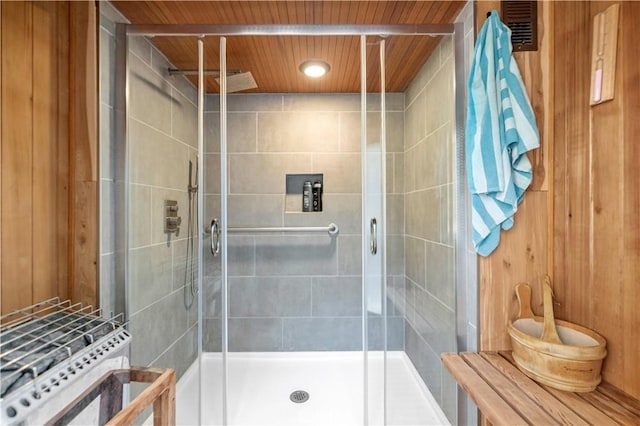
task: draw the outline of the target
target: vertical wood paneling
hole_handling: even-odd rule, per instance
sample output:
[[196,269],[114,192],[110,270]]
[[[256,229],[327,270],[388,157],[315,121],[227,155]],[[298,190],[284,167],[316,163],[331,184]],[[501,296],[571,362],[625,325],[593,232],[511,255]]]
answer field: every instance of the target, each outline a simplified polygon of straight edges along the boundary
[[[8,312],[56,295],[95,305],[97,234],[97,206],[96,177],[97,89],[95,4],[84,1],[78,8],[85,8],[85,34],[76,34],[77,46],[73,63],[70,68],[69,2],[2,2],[0,6],[2,63],[1,68],[1,129],[2,135],[0,228],[2,313]],[[74,121],[80,131],[75,131],[78,151],[69,151],[69,86],[74,87],[74,111],[82,111]],[[76,266],[83,292],[78,296],[69,292],[70,276],[69,271],[70,253],[77,256]],[[78,164],[73,169],[81,177],[80,189],[75,192],[70,187],[70,164]],[[69,205],[77,203],[77,213],[72,219],[69,214]]]
[[[2,140],[3,134],[2,132],[3,114],[2,115],[3,107],[1,99],[3,94],[2,83],[4,81],[2,77],[3,59],[2,61],[3,46],[2,39],[3,41],[2,32],[3,25],[2,14],[2,6],[0,3],[0,140]],[[2,269],[2,253],[3,249],[2,228],[3,228],[1,220],[2,214],[2,208],[3,204],[1,195],[3,187],[2,171],[0,171],[0,312],[3,312],[2,305],[2,294],[1,289],[3,280]],[[2,147],[0,141],[0,166],[2,163]]]
[[[58,254],[65,254],[58,262],[57,278],[58,288],[57,294],[64,300],[69,299],[69,270],[70,248],[68,228],[69,228],[69,206],[70,202],[69,179],[69,165],[70,161],[69,146],[69,93],[67,89],[69,82],[69,31],[59,30],[57,34],[57,53],[58,57],[57,66],[58,88],[57,109],[58,113],[57,118],[57,178],[58,186],[56,192],[56,218],[58,226],[56,228],[57,233],[56,237]],[[57,8],[58,28],[63,29],[69,28],[69,4],[65,2],[57,2]]]
[[[500,246],[488,257],[480,259],[479,304],[480,350],[510,349],[511,345],[507,330],[507,320],[517,318],[518,306],[514,291],[515,284],[527,281],[532,287],[532,307],[540,315],[542,302],[541,293],[542,280],[547,263],[546,229],[547,223],[546,207],[547,193],[538,191],[533,191],[526,194],[525,198],[518,211],[514,227],[502,236]],[[532,232],[533,228],[540,232]]]
[[28,2],[2,2],[2,104],[2,214],[2,280],[1,291],[3,312],[21,307],[31,301],[33,292],[32,285],[32,199],[31,188],[33,179],[32,166],[33,151],[32,144],[33,135],[32,130],[33,115],[32,104],[32,5]]
[[70,151],[73,157],[70,167],[72,201],[70,214],[72,223],[69,227],[70,240],[73,245],[72,261],[71,294],[73,300],[89,304],[96,304],[97,300],[96,284],[97,280],[97,163],[97,43],[96,7],[94,2],[70,2],[70,8],[69,67],[70,109]]
[[[621,8],[621,28],[620,35],[624,56],[620,58],[618,66],[623,74],[623,86],[617,90],[623,94],[622,107],[624,123],[622,124],[624,137],[623,146],[623,163],[624,177],[623,190],[618,193],[624,199],[624,207],[622,219],[624,223],[623,242],[623,262],[622,277],[624,284],[621,299],[625,330],[620,348],[622,352],[621,363],[617,368],[623,376],[624,383],[621,387],[634,396],[640,399],[640,351],[637,346],[640,339],[640,314],[638,308],[640,297],[640,169],[640,145],[637,140],[640,132],[640,69],[637,62],[640,57],[640,33],[637,26],[640,21],[640,5],[624,2]],[[607,371],[608,375],[614,372]],[[617,85],[621,84],[619,79]]]
[[640,72],[637,62],[640,52],[637,27],[640,17],[640,4],[632,2],[621,3],[615,95],[612,101],[589,107],[591,50],[593,17],[613,2],[593,2],[555,3],[556,14],[555,73],[556,106],[555,121],[556,151],[554,189],[554,258],[555,290],[559,305],[556,311],[558,317],[590,327],[603,335],[607,340],[608,355],[603,368],[603,379],[636,397],[640,397],[640,353],[637,342],[640,338],[640,314],[638,310],[638,279],[640,275],[640,223],[637,213],[640,209],[639,192],[640,172],[638,167],[640,151],[636,142],[640,129],[637,118],[640,114]]
[[57,276],[58,254],[56,237],[57,233],[57,215],[53,214],[56,210],[57,186],[57,153],[58,137],[57,126],[58,106],[57,97],[59,91],[57,69],[57,8],[55,3],[39,2],[33,4],[33,145],[33,184],[32,188],[33,248],[33,264],[38,266],[33,268],[33,301],[44,300],[57,295]]
[[[590,35],[588,31],[589,5],[584,2],[560,2],[555,5],[556,22],[554,28],[556,34],[554,50],[555,64],[554,73],[556,97],[555,106],[554,132],[556,144],[555,156],[554,212],[554,292],[560,303],[556,314],[561,318],[568,318],[564,300],[573,300],[572,320],[587,326],[589,305],[590,268],[576,262],[573,253],[579,253],[589,258],[590,198],[589,189],[590,177],[589,168],[591,153],[587,142],[590,136],[588,96],[590,69],[584,60],[590,51]],[[583,55],[583,61],[576,60],[579,54]],[[578,287],[570,283],[581,283]]]
[[[640,56],[640,37],[636,28],[640,18],[640,3],[622,1],[621,7],[615,96],[613,100],[593,107],[589,106],[592,21],[594,15],[610,6],[612,2],[539,2],[539,14],[542,18],[542,46],[539,53],[518,53],[516,57],[533,103],[542,136],[542,154],[533,156],[534,172],[545,177],[534,183],[516,217],[516,228],[502,235],[501,245],[491,256],[480,260],[480,307],[481,349],[497,350],[510,347],[504,324],[516,314],[512,286],[521,281],[530,281],[534,287],[534,310],[540,312],[540,277],[547,271],[539,255],[546,243],[549,271],[553,278],[557,317],[593,328],[607,339],[609,353],[603,368],[603,379],[636,397],[640,397],[640,320],[638,283],[640,276],[640,162],[640,149],[637,139],[640,129],[640,68],[637,61]],[[498,2],[477,2],[478,30],[484,21],[487,11],[498,6]],[[540,167],[548,170],[547,163],[553,167],[548,176],[536,170]],[[541,213],[549,211],[546,229]]]
[[[623,267],[625,259],[624,252],[624,190],[625,186],[624,165],[624,149],[623,116],[622,105],[626,94],[619,92],[613,100],[588,108],[591,132],[587,145],[591,147],[590,176],[591,186],[589,193],[591,201],[588,210],[591,222],[589,240],[590,255],[587,262],[571,254],[571,260],[582,267],[589,267],[589,278],[587,286],[580,286],[586,293],[584,299],[589,313],[582,323],[606,336],[608,354],[604,366],[604,377],[609,381],[616,384],[623,383],[626,372],[622,371],[624,351],[623,344],[627,332],[631,338],[634,332],[625,325],[624,313],[621,304],[625,297]],[[590,3],[588,34],[592,34],[592,17],[601,12],[610,4]],[[624,84],[624,71],[622,66],[618,66],[616,70],[617,89]],[[590,70],[591,58],[590,51],[580,55],[580,63],[586,65],[582,67]],[[567,300],[567,314],[572,315],[573,300]],[[624,39],[619,47],[624,51]],[[590,92],[586,90],[587,100]],[[626,188],[633,192],[633,188]]]
[[[547,179],[547,153],[552,139],[545,125],[547,121],[546,115],[551,109],[549,93],[550,80],[544,80],[542,76],[549,64],[541,55],[549,51],[550,31],[542,30],[548,27],[552,14],[546,11],[548,3],[538,2],[539,30],[539,51],[521,52],[514,55],[533,107],[541,137],[541,147],[528,154],[534,173],[534,179],[527,193],[515,216],[515,225],[511,230],[501,233],[501,242],[497,249],[488,257],[479,259],[480,272],[479,295],[480,339],[479,345],[481,350],[499,350],[510,349],[511,345],[507,330],[507,323],[517,315],[517,303],[514,291],[515,285],[525,281],[532,285],[533,295],[532,306],[537,312],[541,312],[542,297],[541,288],[542,279],[547,272],[548,262],[548,246],[547,231],[549,225]],[[478,32],[486,20],[487,11],[500,10],[500,1],[481,1],[476,3],[476,26]]]

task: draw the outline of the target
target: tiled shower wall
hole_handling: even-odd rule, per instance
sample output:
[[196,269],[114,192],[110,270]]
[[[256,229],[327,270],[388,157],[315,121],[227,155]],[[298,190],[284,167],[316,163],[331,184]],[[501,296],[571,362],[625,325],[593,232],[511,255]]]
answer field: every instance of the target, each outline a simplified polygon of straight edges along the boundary
[[[197,356],[197,301],[188,309],[188,291],[185,297],[185,257],[187,245],[188,159],[196,159],[196,90],[184,77],[168,77],[167,72],[169,64],[164,56],[143,37],[130,37],[128,57],[130,73],[128,124],[129,168],[129,256],[129,285],[127,289],[129,329],[134,337],[131,344],[131,364],[175,368],[179,378]],[[120,19],[108,3],[101,7],[100,31],[101,167],[101,303],[104,307],[113,306],[111,291],[115,286],[114,248],[117,242],[114,228],[127,216],[115,208],[123,194],[118,194],[114,175],[116,146],[114,114],[115,92],[115,22]],[[164,199],[177,200],[183,221],[179,236],[164,234]]]
[[456,384],[448,375],[444,373],[440,358],[441,352],[456,351],[456,316],[454,229],[453,224],[455,130],[454,111],[454,71],[453,36],[444,36],[442,41],[405,92],[405,136],[404,145],[405,167],[404,171],[405,195],[405,241],[406,305],[405,350],[421,376],[451,421],[455,421]]
[[[360,95],[348,94],[312,95],[245,95],[228,96],[228,134],[229,170],[228,227],[325,226],[334,221],[340,228],[339,237],[331,238],[326,234],[229,234],[229,351],[276,351],[357,350],[362,348],[361,219]],[[207,218],[219,217],[220,157],[218,97],[210,94],[207,98],[206,170]],[[220,351],[220,302],[219,261],[205,251],[206,299],[205,350]],[[285,191],[286,174],[322,173],[324,180],[323,212],[301,213],[301,194],[286,196]],[[402,166],[404,103],[403,94],[392,94],[387,97],[388,144],[390,171]],[[390,293],[397,294],[395,286],[403,288],[402,235],[402,213],[393,215],[389,244],[393,248],[388,265]],[[388,338],[390,348],[402,349],[404,336],[402,310],[391,307]],[[382,318],[376,317],[370,320],[369,347],[382,349]],[[389,188],[402,188],[403,174],[390,172],[388,179]],[[379,129],[373,123],[369,130],[369,142],[379,141]],[[391,201],[398,206],[402,206],[402,195],[392,190]],[[374,111],[377,100],[372,98],[368,111]],[[370,112],[371,123],[376,122],[376,112]]]

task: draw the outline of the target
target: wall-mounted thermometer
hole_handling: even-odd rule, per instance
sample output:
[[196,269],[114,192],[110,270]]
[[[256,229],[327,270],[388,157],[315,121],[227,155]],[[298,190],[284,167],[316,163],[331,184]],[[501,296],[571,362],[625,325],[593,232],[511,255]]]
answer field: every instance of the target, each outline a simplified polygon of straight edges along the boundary
[[598,14],[594,18],[593,28],[592,49],[591,90],[590,101],[590,105],[595,105],[614,98],[615,79],[615,73],[619,11],[619,4],[613,4],[603,12]]

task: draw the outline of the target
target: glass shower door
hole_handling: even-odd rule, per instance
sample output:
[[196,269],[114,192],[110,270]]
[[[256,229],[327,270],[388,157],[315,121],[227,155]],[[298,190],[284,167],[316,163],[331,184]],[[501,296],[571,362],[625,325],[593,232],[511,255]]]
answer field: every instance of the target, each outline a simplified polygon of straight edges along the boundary
[[385,384],[385,355],[387,344],[386,299],[386,204],[385,200],[386,184],[386,124],[384,56],[385,50],[385,40],[377,36],[361,36],[362,64],[362,150],[363,164],[362,168],[363,184],[363,230],[365,237],[362,242],[363,246],[363,297],[365,356],[365,413],[366,425],[385,425]]
[[225,266],[226,246],[225,235],[222,231],[224,225],[225,173],[223,160],[226,149],[226,90],[225,77],[221,78],[220,83],[215,81],[216,75],[205,74],[204,70],[220,70],[219,75],[225,75],[226,61],[226,38],[209,36],[202,40],[199,80],[203,90],[201,103],[202,117],[202,143],[199,148],[201,173],[199,207],[199,213],[202,235],[200,275],[200,323],[199,338],[200,346],[199,359],[200,363],[198,424],[219,425],[225,424],[225,395],[226,372],[224,359],[226,351],[226,303],[224,279],[226,272]]
[[[284,425],[337,424],[364,424],[364,356],[362,270],[362,203],[361,98],[361,93],[321,93],[321,82],[309,80],[298,70],[299,58],[292,58],[294,76],[316,90],[302,93],[229,93],[227,111],[221,108],[221,117],[228,125],[228,149],[221,153],[221,165],[229,168],[223,175],[222,199],[226,201],[226,219],[222,228],[227,237],[226,257],[223,261],[223,291],[226,295],[227,346],[226,421],[229,425],[271,424]],[[304,181],[323,186],[322,209],[307,212],[303,207]],[[276,45],[295,45],[311,41],[320,47],[326,38],[336,44],[341,37],[309,36],[263,36]],[[234,52],[248,42],[240,36],[228,36],[229,69],[238,68]],[[359,57],[359,36],[349,36],[344,57]],[[335,77],[351,71],[357,78],[359,68],[346,70],[333,63],[331,72]],[[327,232],[333,222],[339,227],[339,233]]]

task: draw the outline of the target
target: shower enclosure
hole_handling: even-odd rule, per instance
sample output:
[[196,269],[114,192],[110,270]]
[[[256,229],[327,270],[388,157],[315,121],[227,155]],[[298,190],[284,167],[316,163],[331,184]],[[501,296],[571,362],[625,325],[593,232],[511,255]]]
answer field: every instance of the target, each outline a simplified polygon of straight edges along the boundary
[[[193,404],[185,411],[179,399],[178,421],[206,424],[288,424],[313,424],[319,420],[333,424],[401,424],[405,407],[397,402],[406,397],[394,382],[402,374],[397,363],[406,361],[408,378],[444,409],[450,421],[456,422],[456,387],[440,367],[439,352],[456,350],[456,186],[461,178],[456,152],[461,137],[456,108],[455,62],[459,59],[454,25],[373,27],[298,26],[206,27],[118,25],[113,28],[114,107],[116,148],[113,205],[122,206],[123,222],[114,226],[115,240],[125,242],[114,257],[115,273],[127,283],[113,303],[126,311],[132,335],[132,364],[176,368],[179,377],[193,378],[185,391]],[[342,55],[357,58],[360,93],[259,93],[228,93],[227,82],[236,72],[226,65],[239,50],[243,36],[268,37],[283,46],[298,37],[345,39]],[[400,37],[430,37],[438,33],[444,37],[406,91],[387,94],[385,84],[392,76],[385,75],[387,47]],[[196,79],[188,81],[159,51],[178,37],[186,38],[193,51]],[[322,211],[303,212],[303,181],[322,182]],[[305,412],[305,407],[324,402],[323,417]],[[331,413],[332,403],[350,407],[349,414]],[[331,73],[347,72],[332,67]],[[445,420],[441,411],[434,419]]]

